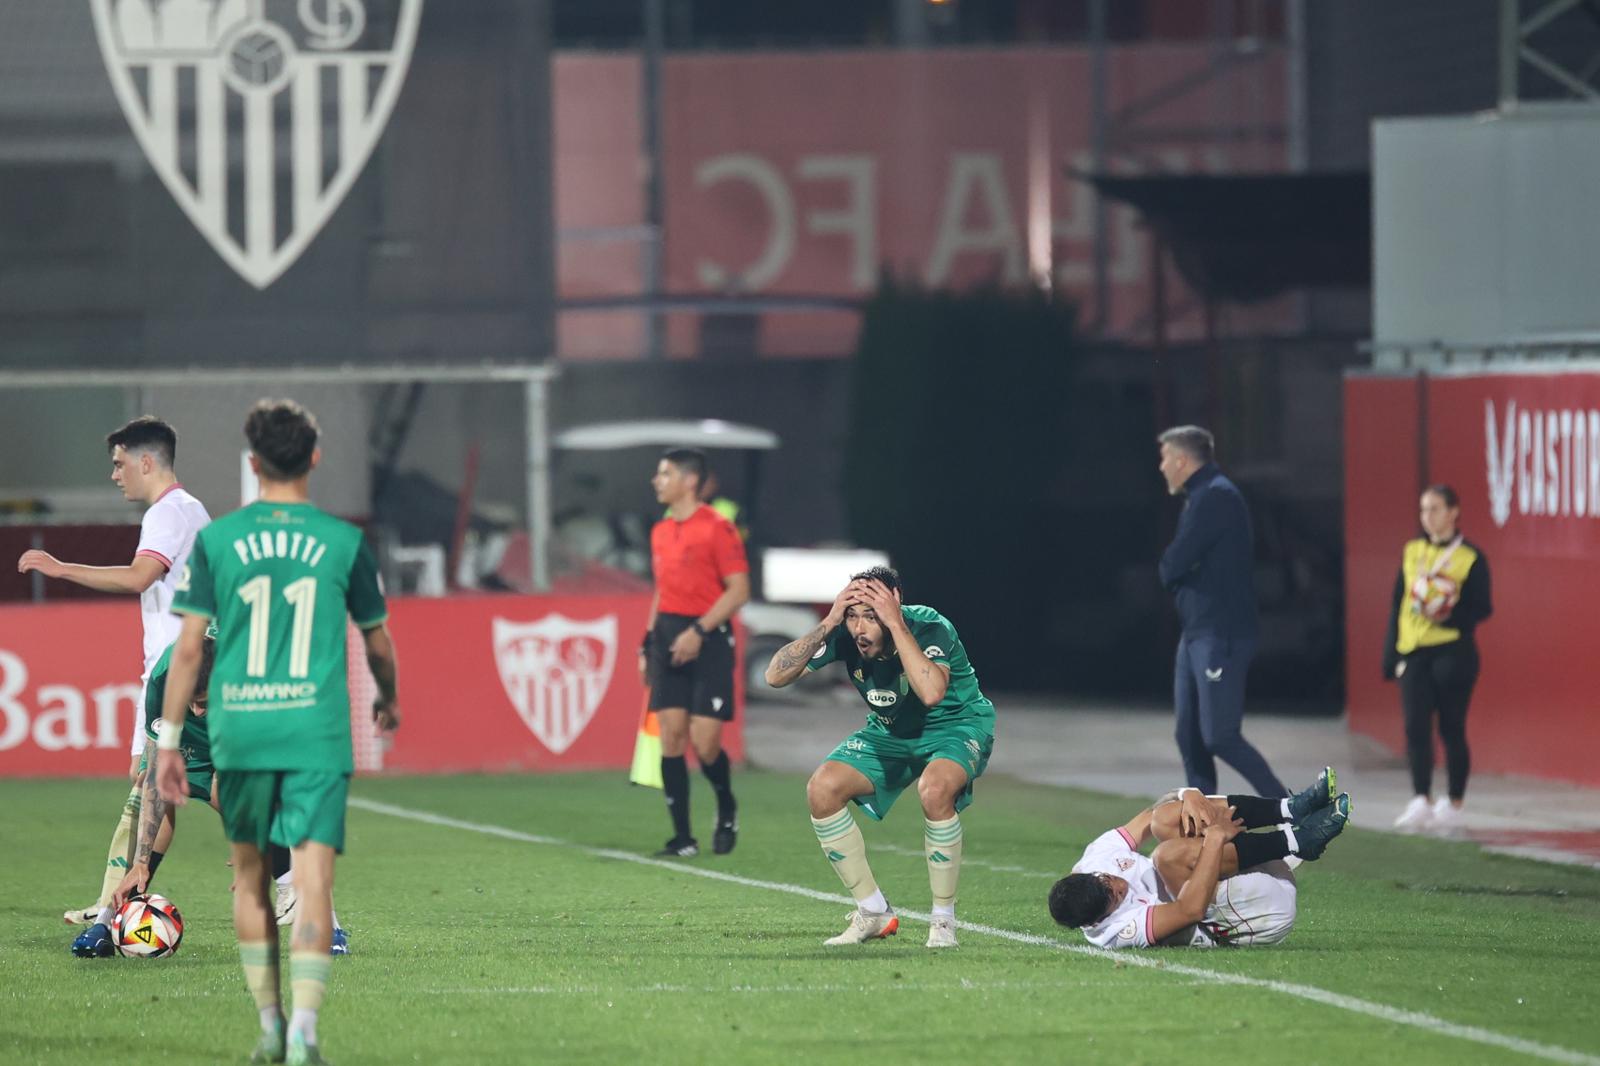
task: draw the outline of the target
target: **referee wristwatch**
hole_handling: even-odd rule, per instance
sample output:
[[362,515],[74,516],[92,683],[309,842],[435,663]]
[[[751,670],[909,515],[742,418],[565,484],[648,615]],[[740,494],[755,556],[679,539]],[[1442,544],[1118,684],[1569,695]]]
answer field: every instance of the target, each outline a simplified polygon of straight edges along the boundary
[[693,630],[697,632],[702,639],[707,639],[711,635],[711,631],[705,628],[697,618],[692,624]]

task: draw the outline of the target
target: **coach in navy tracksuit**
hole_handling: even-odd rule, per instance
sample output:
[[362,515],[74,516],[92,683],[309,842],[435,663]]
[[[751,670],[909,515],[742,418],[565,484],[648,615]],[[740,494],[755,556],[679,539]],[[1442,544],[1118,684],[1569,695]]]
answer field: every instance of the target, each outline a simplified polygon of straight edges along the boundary
[[1253,538],[1247,505],[1237,487],[1212,462],[1214,443],[1212,433],[1194,425],[1171,428],[1159,436],[1162,472],[1170,493],[1186,497],[1175,537],[1160,560],[1159,573],[1164,586],[1173,593],[1182,627],[1175,668],[1176,737],[1189,785],[1214,795],[1217,791],[1216,757],[1238,770],[1257,795],[1272,797],[1288,794],[1259,751],[1241,735],[1247,672],[1257,644],[1257,614],[1253,588]]

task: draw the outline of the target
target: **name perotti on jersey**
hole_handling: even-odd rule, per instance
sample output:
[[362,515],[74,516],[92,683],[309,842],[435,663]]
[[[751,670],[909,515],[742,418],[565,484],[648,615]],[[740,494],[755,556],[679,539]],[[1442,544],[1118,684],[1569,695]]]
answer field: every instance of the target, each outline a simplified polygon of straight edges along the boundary
[[209,690],[209,726],[214,762],[219,770],[299,769],[350,773],[353,769],[346,664],[346,616],[365,629],[382,624],[388,615],[374,560],[359,529],[308,504],[258,501],[210,524],[198,537],[173,610],[216,618],[218,629],[216,658]]

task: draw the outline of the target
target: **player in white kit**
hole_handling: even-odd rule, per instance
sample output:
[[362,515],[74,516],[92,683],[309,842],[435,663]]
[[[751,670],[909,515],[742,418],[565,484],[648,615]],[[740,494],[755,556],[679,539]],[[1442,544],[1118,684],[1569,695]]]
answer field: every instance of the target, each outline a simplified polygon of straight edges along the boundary
[[[1053,885],[1048,909],[1059,924],[1081,928],[1091,944],[1108,949],[1165,946],[1263,945],[1281,942],[1293,928],[1296,912],[1296,883],[1285,857],[1316,860],[1349,820],[1349,795],[1336,793],[1336,778],[1330,767],[1305,791],[1284,799],[1249,796],[1205,797],[1193,788],[1168,793],[1125,824],[1092,840],[1070,874]],[[1139,849],[1153,837],[1160,842],[1148,858]],[[1271,826],[1269,833],[1245,831]]]
[[99,591],[137,594],[140,598],[143,639],[140,701],[132,709],[130,778],[136,780],[112,840],[101,895],[94,906],[66,911],[63,918],[70,923],[97,923],[128,866],[131,832],[138,819],[138,768],[144,745],[143,724],[144,687],[157,660],[177,636],[181,621],[170,610],[175,590],[198,531],[211,520],[203,504],[183,488],[174,471],[177,436],[170,424],[147,415],[132,421],[107,436],[106,442],[112,461],[112,478],[127,499],[148,505],[141,522],[140,539],[130,564],[118,566],[92,566],[61,561],[43,550],[30,550],[19,557],[18,568],[22,574],[34,571]]

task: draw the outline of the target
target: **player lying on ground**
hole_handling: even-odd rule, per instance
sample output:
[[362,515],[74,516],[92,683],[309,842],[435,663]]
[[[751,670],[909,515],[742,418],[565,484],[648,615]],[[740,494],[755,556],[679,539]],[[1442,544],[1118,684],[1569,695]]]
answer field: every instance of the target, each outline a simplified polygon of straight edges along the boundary
[[971,803],[973,782],[983,773],[993,747],[995,710],[982,691],[960,639],[950,622],[929,606],[903,606],[898,573],[887,567],[874,567],[852,578],[818,628],[776,652],[764,675],[772,687],[782,687],[838,659],[869,706],[866,725],[843,741],[814,772],[806,787],[812,825],[823,851],[858,905],[845,932],[825,942],[830,945],[854,944],[895,934],[899,921],[876,884],[866,859],[864,838],[846,806],[852,801],[880,821],[903,790],[915,783],[925,818],[925,852],[934,902],[927,947],[956,947],[955,905],[963,839],[958,812]]
[[[1048,900],[1051,916],[1061,925],[1082,928],[1090,942],[1102,948],[1278,943],[1290,934],[1296,915],[1296,884],[1285,857],[1316,860],[1345,825],[1351,808],[1348,794],[1336,794],[1336,774],[1327,767],[1310,788],[1283,799],[1238,795],[1210,798],[1191,788],[1170,792],[1126,823],[1092,840],[1070,874],[1053,885]],[[1153,836],[1159,843],[1148,858],[1138,850]],[[1245,832],[1271,826],[1270,832]]]

